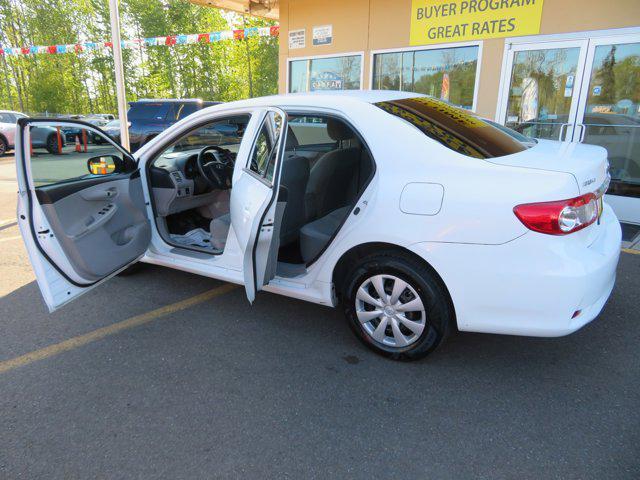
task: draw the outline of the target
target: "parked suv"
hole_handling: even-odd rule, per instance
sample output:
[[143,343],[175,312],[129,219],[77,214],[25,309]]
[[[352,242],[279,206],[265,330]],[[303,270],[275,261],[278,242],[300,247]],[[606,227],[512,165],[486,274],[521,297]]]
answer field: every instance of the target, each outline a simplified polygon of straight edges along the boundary
[[[129,130],[131,149],[136,150],[174,123],[199,110],[221,102],[209,102],[198,99],[144,99],[129,103],[130,107],[128,111]],[[120,142],[120,126],[119,121],[115,120],[105,126],[105,131],[116,141]]]

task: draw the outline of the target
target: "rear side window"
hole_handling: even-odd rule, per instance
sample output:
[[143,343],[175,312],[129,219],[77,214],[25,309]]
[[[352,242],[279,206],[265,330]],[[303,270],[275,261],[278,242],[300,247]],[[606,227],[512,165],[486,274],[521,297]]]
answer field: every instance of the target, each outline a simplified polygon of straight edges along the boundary
[[168,112],[171,106],[169,103],[153,102],[132,103],[127,115],[130,120],[165,120]]
[[452,150],[470,157],[483,159],[504,156],[520,152],[527,148],[526,144],[486,121],[462,109],[452,106],[445,102],[429,97],[410,98],[376,103],[375,105],[389,113],[406,121],[426,135]]
[[187,103],[181,105],[178,114],[178,120],[182,119],[191,114],[199,110],[200,108],[199,104],[195,103]]

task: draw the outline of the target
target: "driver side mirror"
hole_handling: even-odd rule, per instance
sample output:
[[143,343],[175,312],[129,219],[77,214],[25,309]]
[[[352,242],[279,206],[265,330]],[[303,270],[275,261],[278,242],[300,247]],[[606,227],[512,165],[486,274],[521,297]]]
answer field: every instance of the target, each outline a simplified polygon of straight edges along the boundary
[[122,160],[118,157],[114,155],[102,155],[100,156],[92,157],[87,160],[87,167],[90,174],[95,175],[107,175],[115,172],[122,163]]

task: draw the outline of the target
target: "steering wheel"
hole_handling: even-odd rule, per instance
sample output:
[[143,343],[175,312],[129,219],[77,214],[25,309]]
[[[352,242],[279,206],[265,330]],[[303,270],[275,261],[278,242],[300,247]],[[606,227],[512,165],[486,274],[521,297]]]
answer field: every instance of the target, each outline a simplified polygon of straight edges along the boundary
[[196,164],[200,174],[213,188],[225,190],[231,188],[231,180],[233,172],[234,161],[232,153],[228,150],[217,146],[206,146],[198,154]]

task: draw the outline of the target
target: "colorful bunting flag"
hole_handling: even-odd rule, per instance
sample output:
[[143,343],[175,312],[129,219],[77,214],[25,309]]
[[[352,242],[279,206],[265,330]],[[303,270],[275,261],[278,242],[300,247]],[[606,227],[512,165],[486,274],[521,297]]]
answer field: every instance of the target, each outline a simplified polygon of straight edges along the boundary
[[[160,37],[152,37],[140,39],[125,40],[121,41],[122,48],[137,48],[141,46],[148,47],[166,45],[166,46],[194,44],[199,43],[213,43],[225,40],[241,40],[251,37],[279,37],[279,25],[271,27],[252,27],[244,29],[229,30],[196,34],[187,34],[171,35]],[[85,42],[76,44],[20,47],[0,47],[0,55],[8,56],[15,55],[44,54],[44,53],[53,54],[74,53],[78,54],[100,48],[109,49],[113,48],[112,42]]]

